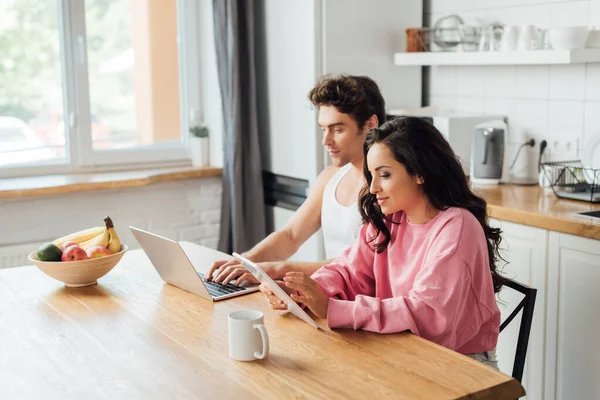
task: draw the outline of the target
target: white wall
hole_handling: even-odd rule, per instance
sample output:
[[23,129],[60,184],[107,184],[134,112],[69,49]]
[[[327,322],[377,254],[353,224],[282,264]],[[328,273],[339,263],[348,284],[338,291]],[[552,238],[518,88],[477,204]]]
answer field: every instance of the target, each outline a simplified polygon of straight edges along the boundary
[[324,43],[322,64],[324,72],[343,72],[359,75],[367,75],[377,82],[385,100],[388,109],[411,108],[421,106],[421,67],[404,67],[400,69],[393,64],[392,59],[393,53],[406,50],[406,40],[405,29],[409,27],[421,26],[423,17],[423,0],[323,0],[322,14]]
[[264,0],[264,14],[258,24],[262,24],[266,41],[264,45],[257,43],[261,57],[257,58],[259,109],[264,169],[278,174],[305,179],[312,184],[323,167],[323,157],[328,162],[321,143],[322,135],[317,125],[317,115],[307,97],[308,93],[322,74],[343,73],[369,76],[377,82],[390,109],[420,106],[421,102],[421,69],[416,67],[400,69],[392,65],[393,52],[405,50],[404,30],[410,26],[420,26],[422,22],[422,0]]
[[[430,86],[425,98],[425,104],[477,112],[494,113],[503,113],[509,117],[512,155],[517,146],[532,136],[539,143],[543,138],[548,141],[549,156],[554,160],[578,157],[576,143],[581,148],[594,131],[600,130],[600,64],[561,66],[495,66],[473,67],[430,67]],[[458,14],[469,24],[478,24],[478,18],[516,25],[531,24],[544,29],[548,27],[591,24],[600,28],[600,1],[502,0],[427,0],[425,20],[433,23],[445,15]],[[528,152],[530,163],[534,168],[539,147],[537,143],[535,149]],[[516,168],[520,173],[515,175],[526,175],[520,161]],[[568,141],[572,141],[571,151],[567,147]]]
[[158,183],[143,187],[96,191],[26,198],[0,199],[0,268],[28,265],[27,256],[30,252],[35,251],[40,244],[79,230],[101,225],[105,216],[110,216],[123,242],[132,249],[140,248],[128,229],[130,225],[156,233],[175,240],[185,240],[216,248],[218,239],[220,223],[221,177],[214,177]]

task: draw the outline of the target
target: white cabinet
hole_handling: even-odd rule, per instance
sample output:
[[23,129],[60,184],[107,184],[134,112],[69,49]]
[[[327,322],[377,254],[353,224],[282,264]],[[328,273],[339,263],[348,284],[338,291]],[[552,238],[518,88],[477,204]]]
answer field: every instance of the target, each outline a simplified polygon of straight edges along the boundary
[[[538,289],[523,379],[523,385],[527,392],[527,399],[544,400],[544,355],[545,301],[548,231],[527,226],[491,219],[490,223],[493,227],[501,227],[503,240],[501,247],[501,254],[508,263],[502,270],[503,274],[509,278]],[[512,374],[513,364],[521,318],[520,313],[500,335],[497,350],[500,370],[508,375]],[[509,288],[504,288],[497,296],[503,322],[522,299],[523,295]],[[501,260],[499,265],[503,264]]]
[[[491,225],[502,227],[504,241],[502,254],[509,263],[503,271],[508,277],[538,289],[523,382],[529,399],[567,400],[574,399],[600,399],[600,241],[496,220],[490,220]],[[518,316],[500,336],[497,349],[500,369],[507,374],[511,374],[520,318]],[[503,321],[522,297],[507,289],[500,293],[499,298],[505,305],[499,303]]]
[[591,399],[600,399],[600,241],[550,231],[549,244],[548,294],[546,333],[546,398],[550,400]]

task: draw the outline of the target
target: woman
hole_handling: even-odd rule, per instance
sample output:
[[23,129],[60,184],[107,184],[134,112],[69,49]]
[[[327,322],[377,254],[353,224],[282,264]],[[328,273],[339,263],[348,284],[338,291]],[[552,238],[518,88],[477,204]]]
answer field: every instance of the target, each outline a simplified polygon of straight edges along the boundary
[[[448,143],[434,126],[419,118],[408,117],[395,119],[372,131],[365,145],[364,175],[367,183],[360,193],[360,212],[365,223],[355,244],[330,264],[321,268],[310,278],[299,272],[289,272],[284,279],[285,286],[293,291],[292,298],[312,310],[317,317],[327,318],[330,328],[352,328],[384,333],[410,331],[427,339],[496,367],[495,350],[499,332],[500,314],[494,297],[505,281],[497,271],[498,247],[501,240],[499,229],[492,228],[487,224],[486,202],[471,191],[461,165]],[[274,308],[282,309],[282,303],[263,287]]]

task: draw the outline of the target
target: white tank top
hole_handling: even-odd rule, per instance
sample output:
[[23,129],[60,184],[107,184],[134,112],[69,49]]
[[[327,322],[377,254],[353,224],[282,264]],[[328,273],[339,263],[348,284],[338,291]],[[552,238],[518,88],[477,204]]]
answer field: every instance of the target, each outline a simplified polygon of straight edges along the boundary
[[327,259],[335,258],[341,255],[345,249],[353,245],[362,224],[357,202],[347,207],[340,204],[336,198],[336,190],[339,183],[352,166],[352,164],[348,163],[337,171],[324,188],[321,213],[321,222],[323,234],[325,251]]

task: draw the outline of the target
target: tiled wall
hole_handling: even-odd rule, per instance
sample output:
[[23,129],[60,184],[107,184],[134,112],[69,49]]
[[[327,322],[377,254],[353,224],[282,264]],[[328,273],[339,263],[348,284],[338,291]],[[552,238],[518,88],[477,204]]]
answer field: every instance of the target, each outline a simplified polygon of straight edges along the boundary
[[[471,67],[429,67],[429,87],[425,97],[425,104],[483,113],[503,113],[509,118],[511,141],[510,151],[514,153],[519,144],[532,137],[538,142],[543,138],[549,142],[549,156],[553,159],[570,158],[575,155],[581,156],[581,149],[594,131],[600,131],[600,63],[562,66],[493,66]],[[467,24],[477,24],[482,20],[514,25],[532,24],[543,29],[556,26],[594,25],[600,30],[600,1],[504,0],[425,0],[425,20],[434,23],[441,17],[451,14],[459,14]],[[538,145],[526,153],[527,159],[522,157],[516,168],[516,175],[535,175]],[[569,141],[578,144],[579,148],[567,147]]]
[[217,246],[220,224],[221,178],[200,178],[196,179],[157,183],[143,187],[96,191],[26,198],[0,199],[0,208],[2,217],[0,233],[0,268],[28,265],[27,255],[36,249],[40,244],[79,230],[101,225],[106,214],[111,217],[122,241],[132,249],[140,248],[127,226],[131,225],[176,240],[184,240],[204,245],[213,248]]

